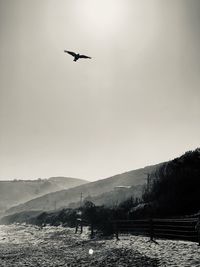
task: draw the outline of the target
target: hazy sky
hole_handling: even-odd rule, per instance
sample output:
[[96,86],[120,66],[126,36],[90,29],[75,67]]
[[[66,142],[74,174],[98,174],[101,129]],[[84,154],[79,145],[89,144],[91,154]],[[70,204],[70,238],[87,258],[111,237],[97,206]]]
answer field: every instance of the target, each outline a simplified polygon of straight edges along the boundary
[[[200,0],[41,0],[0,0],[0,179],[21,178],[25,179],[55,176],[67,176],[94,180],[171,159],[199,146],[200,134]],[[63,49],[84,53],[94,58],[90,60],[81,60],[75,63],[70,55],[64,54]]]

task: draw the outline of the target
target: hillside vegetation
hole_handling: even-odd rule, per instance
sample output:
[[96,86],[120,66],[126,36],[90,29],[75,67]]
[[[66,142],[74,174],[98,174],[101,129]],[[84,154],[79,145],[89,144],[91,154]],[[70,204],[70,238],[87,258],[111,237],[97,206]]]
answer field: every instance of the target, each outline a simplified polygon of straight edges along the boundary
[[200,150],[199,148],[195,150],[187,152],[180,157],[166,163],[158,167],[157,170],[151,174],[149,182],[143,195],[144,202],[148,203],[148,207],[146,211],[153,216],[177,216],[191,214],[200,212]]
[[[36,207],[47,197],[46,195],[38,199],[28,202],[21,206],[15,208],[15,210],[23,208],[24,211],[6,216],[1,221],[1,223],[26,222],[41,225],[49,224],[54,226],[62,224],[63,225],[75,227],[77,218],[80,218],[80,212],[82,213],[81,218],[91,226],[92,232],[97,230],[105,235],[109,235],[113,233],[113,220],[120,219],[128,219],[158,217],[182,217],[187,216],[197,217],[200,212],[200,149],[187,152],[180,157],[165,163],[130,172],[92,183],[67,190],[47,195],[55,197],[59,202],[59,196],[63,197],[60,202],[60,209],[49,211],[47,208],[52,206],[45,206],[46,212],[37,211]],[[79,200],[80,192],[90,192],[93,188],[97,195],[89,196],[85,197],[82,204]],[[138,180],[136,174],[143,174],[148,174],[147,184],[144,186],[145,178]],[[68,196],[71,196],[70,200],[77,199],[77,202],[69,203]],[[64,202],[66,204],[65,208],[61,209]],[[131,183],[136,185],[128,187]],[[115,189],[110,190],[115,184]],[[99,194],[107,189],[104,188],[108,188],[106,192]],[[126,186],[123,189],[122,185]]]
[[[83,199],[88,198],[96,204],[100,204],[113,205],[116,201],[118,195],[122,196],[122,192],[117,191],[116,188],[118,186],[130,186],[131,188],[127,190],[127,197],[124,193],[124,197],[121,201],[125,200],[125,198],[130,196],[134,191],[137,196],[142,193],[141,185],[145,185],[147,174],[153,171],[159,165],[154,165],[117,175],[111,177],[86,184],[72,188],[67,190],[63,190],[45,195],[41,197],[31,200],[25,203],[12,208],[7,211],[7,215],[8,214],[25,211],[36,210],[41,210],[46,211],[53,210],[61,208],[65,208],[72,205],[73,206],[80,201],[81,194],[82,192]],[[112,199],[109,197],[112,196]],[[136,188],[132,188],[136,186]]]

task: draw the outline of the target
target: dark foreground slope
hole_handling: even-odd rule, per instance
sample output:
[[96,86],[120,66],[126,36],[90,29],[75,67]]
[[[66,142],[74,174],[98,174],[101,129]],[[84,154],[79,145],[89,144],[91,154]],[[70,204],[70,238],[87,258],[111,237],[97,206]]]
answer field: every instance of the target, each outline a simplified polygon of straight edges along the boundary
[[[63,190],[45,195],[41,197],[32,200],[25,203],[12,208],[7,211],[7,215],[8,214],[24,211],[35,210],[47,210],[45,211],[66,207],[73,203],[79,202],[82,193],[84,199],[89,197],[91,201],[102,194],[102,198],[97,200],[99,203],[104,204],[104,193],[108,196],[109,192],[117,191],[119,186],[136,186],[143,185],[146,181],[147,173],[150,173],[157,168],[158,165],[154,165],[121,174],[113,176],[109,178],[104,179],[93,182],[69,189],[70,190]],[[128,189],[133,191],[133,188]]]
[[145,202],[149,204],[149,211],[153,214],[160,216],[179,216],[198,213],[200,210],[200,149],[195,149],[197,150],[187,152],[180,157],[166,163],[159,167],[150,180],[145,192],[143,196]]

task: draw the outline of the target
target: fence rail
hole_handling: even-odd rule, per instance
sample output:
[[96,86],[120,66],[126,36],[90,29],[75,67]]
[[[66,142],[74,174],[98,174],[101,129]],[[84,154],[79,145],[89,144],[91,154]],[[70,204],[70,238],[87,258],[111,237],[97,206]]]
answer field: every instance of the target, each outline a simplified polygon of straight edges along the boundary
[[196,242],[200,242],[199,238],[199,234],[195,227],[197,223],[198,219],[197,218],[175,219],[161,219],[153,218],[155,219],[139,220],[119,220],[113,221],[114,228],[117,240],[120,233],[130,233],[134,234],[139,235],[149,236],[152,241],[157,238],[159,238],[185,240]]

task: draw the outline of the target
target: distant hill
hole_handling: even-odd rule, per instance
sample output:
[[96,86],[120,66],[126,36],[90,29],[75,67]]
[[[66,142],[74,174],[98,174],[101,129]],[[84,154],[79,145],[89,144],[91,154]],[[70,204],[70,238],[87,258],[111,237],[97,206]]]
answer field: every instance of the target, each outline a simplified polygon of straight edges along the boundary
[[[96,196],[90,196],[90,195],[85,198],[84,197],[84,202],[88,201],[93,202],[96,206],[100,206],[105,205],[103,206],[112,208],[115,207],[126,200],[132,197],[135,199],[138,198],[138,199],[141,198],[143,192],[145,187],[143,186],[145,185],[135,185],[137,186],[123,187],[116,187],[112,190],[108,192],[103,193]],[[69,204],[69,208],[78,208],[80,205],[80,201],[76,202],[74,202]]]
[[[34,213],[38,214],[42,211],[52,211],[54,213],[63,208],[77,208],[80,204],[80,200],[92,202],[97,205],[103,205],[109,207],[115,207],[119,204],[129,209],[129,216],[133,216],[133,218],[140,218],[152,216],[165,217],[169,217],[186,216],[194,214],[199,214],[200,210],[200,148],[187,152],[183,155],[170,161],[124,173],[107,178],[68,189],[47,194],[24,203],[11,208],[6,211],[5,215],[12,215],[4,218],[6,221],[19,219],[34,216]],[[130,197],[133,199],[142,197],[140,201],[131,202]],[[139,206],[134,206],[133,203],[139,203]]]
[[89,181],[74,178],[60,177],[52,177],[48,179],[27,180],[0,181],[0,213],[1,213],[13,206],[15,206],[21,203],[31,200],[31,199],[39,197],[48,193],[58,191],[64,189],[68,189],[88,182]]
[[[43,210],[47,211],[56,209],[66,207],[80,201],[81,194],[82,192],[83,198],[91,198],[94,202],[102,204],[109,204],[109,196],[113,196],[115,202],[117,193],[119,197],[119,191],[112,192],[118,186],[130,186],[133,188],[129,190],[134,190],[133,187],[138,186],[140,186],[140,195],[141,193],[141,186],[146,182],[147,174],[155,170],[160,164],[152,166],[149,166],[117,175],[111,177],[86,184],[81,185],[67,190],[63,190],[56,192],[47,194],[41,197],[36,198],[25,203],[9,209],[7,210],[7,214],[15,213],[24,211],[37,210]],[[135,192],[139,190],[139,187],[138,188]]]

